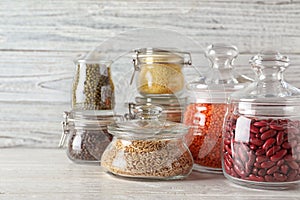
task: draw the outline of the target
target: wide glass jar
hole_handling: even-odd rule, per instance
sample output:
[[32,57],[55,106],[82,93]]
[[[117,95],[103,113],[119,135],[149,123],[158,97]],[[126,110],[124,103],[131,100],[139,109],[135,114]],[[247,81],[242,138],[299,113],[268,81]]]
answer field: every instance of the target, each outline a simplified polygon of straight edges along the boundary
[[101,61],[89,59],[86,59],[84,55],[75,60],[76,72],[73,80],[72,93],[72,110],[109,110],[113,109],[114,103],[114,85],[112,81],[110,68],[111,62]]
[[257,75],[256,81],[243,90],[232,94],[229,100],[229,106],[224,125],[223,144],[223,171],[226,177],[231,181],[244,186],[265,189],[283,189],[288,188],[299,182],[300,178],[300,97],[299,99],[300,90],[285,82],[283,75],[284,70],[288,67],[289,61],[287,57],[275,52],[263,52],[251,58],[250,62]]
[[114,136],[112,141],[103,154],[101,161],[101,166],[107,171],[118,176],[134,178],[157,179],[181,179],[187,177],[191,172],[193,164],[193,160],[190,152],[184,141],[184,136],[187,132],[187,128],[183,124],[166,121],[158,118],[162,110],[160,107],[149,104],[134,108],[136,109],[138,119],[131,120],[121,123],[116,123],[109,126],[109,132]]
[[191,127],[187,136],[188,145],[194,160],[194,170],[206,172],[222,173],[221,156],[222,132],[222,128],[227,106],[226,101],[227,97],[233,92],[243,88],[249,83],[250,79],[237,73],[234,69],[233,64],[234,59],[238,56],[238,51],[235,46],[223,44],[214,44],[207,47],[205,54],[212,64],[211,70],[203,77],[196,81],[191,82],[187,84],[187,97],[188,95],[187,106],[184,115],[184,124],[185,124]]
[[99,163],[102,155],[105,149],[112,140],[112,135],[108,132],[107,127],[108,125],[117,121],[121,121],[123,119],[121,117],[115,116],[110,112],[105,111],[101,111],[103,114],[94,115],[94,113],[89,114],[85,112],[81,111],[64,112],[65,119],[63,122],[63,132],[62,137],[60,142],[60,146],[63,147],[66,142],[67,150],[67,155],[69,159],[76,163]]
[[184,76],[182,71],[183,65],[191,65],[191,58],[190,54],[186,52],[182,52],[175,49],[171,49],[167,50],[166,49],[150,48],[143,48],[141,49],[136,49],[135,54],[133,58],[134,67],[134,71],[136,78],[137,89],[142,96],[155,96],[170,95],[179,94],[183,90],[184,84]]

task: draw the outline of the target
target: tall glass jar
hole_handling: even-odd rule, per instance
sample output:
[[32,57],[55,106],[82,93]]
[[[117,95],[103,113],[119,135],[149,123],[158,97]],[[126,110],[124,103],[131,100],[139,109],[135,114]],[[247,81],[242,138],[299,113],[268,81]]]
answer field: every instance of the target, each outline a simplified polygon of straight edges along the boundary
[[229,100],[229,106],[224,124],[223,147],[223,171],[226,177],[232,182],[249,187],[254,187],[264,189],[283,189],[291,187],[300,182],[300,90],[285,82],[283,74],[284,70],[289,66],[289,60],[287,57],[275,52],[263,52],[255,56],[250,61],[252,67],[257,74],[256,81],[247,87],[240,91],[232,94]]
[[212,63],[212,69],[207,75],[194,82],[190,82],[187,86],[188,102],[184,115],[184,123],[191,127],[187,136],[189,147],[194,159],[194,170],[207,172],[222,173],[221,156],[222,132],[222,127],[227,106],[226,101],[227,97],[234,91],[244,88],[249,83],[250,79],[237,73],[234,69],[233,64],[234,59],[238,56],[238,51],[235,46],[223,44],[214,44],[207,47],[206,56]]
[[72,110],[109,110],[113,109],[114,103],[114,85],[112,81],[110,68],[111,62],[101,61],[85,59],[85,57],[80,58],[75,61],[76,68],[76,72],[73,80],[72,93]]

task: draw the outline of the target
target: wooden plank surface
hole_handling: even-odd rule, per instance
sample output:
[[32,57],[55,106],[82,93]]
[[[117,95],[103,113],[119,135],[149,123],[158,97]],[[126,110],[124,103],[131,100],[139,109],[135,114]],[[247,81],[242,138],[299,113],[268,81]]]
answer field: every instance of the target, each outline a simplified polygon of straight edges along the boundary
[[55,149],[32,149],[15,148],[11,149],[0,149],[0,200],[23,199],[42,199],[46,200],[51,199],[75,199],[88,200],[97,199],[105,200],[112,199],[141,199],[145,200],[152,199],[173,199],[177,200],[199,199],[208,200],[220,198],[225,200],[240,199],[250,200],[283,199],[298,200],[300,195],[299,188],[286,191],[274,191],[250,189],[232,184],[221,175],[205,174],[194,172],[185,180],[173,181],[153,181],[122,179],[105,173],[100,166],[94,165],[79,165],[72,163],[68,160],[64,151]]
[[[290,56],[292,65],[287,72],[287,80],[299,87],[300,63],[300,0],[278,0],[251,1],[241,0],[224,0],[210,1],[206,0],[172,1],[153,0],[149,1],[137,0],[126,1],[122,0],[112,1],[100,0],[80,0],[76,1],[68,0],[59,1],[21,0],[12,1],[8,0],[1,0],[0,5],[0,129],[0,147],[26,146],[31,147],[55,147],[59,139],[61,115],[62,111],[70,109],[70,88],[75,68],[72,61],[78,53],[86,53],[103,42],[125,31],[132,31],[137,28],[152,28],[165,29],[179,33],[195,42],[199,47],[199,52],[203,52],[203,48],[210,43],[219,42],[225,42],[234,44],[239,48],[241,55],[236,62],[240,71],[249,75],[253,75],[248,65],[248,60],[250,56],[265,48],[277,49]],[[197,66],[203,67],[208,65],[206,59],[197,55]],[[116,74],[124,74],[126,68],[118,67]],[[117,50],[122,52],[130,48],[126,45]]]

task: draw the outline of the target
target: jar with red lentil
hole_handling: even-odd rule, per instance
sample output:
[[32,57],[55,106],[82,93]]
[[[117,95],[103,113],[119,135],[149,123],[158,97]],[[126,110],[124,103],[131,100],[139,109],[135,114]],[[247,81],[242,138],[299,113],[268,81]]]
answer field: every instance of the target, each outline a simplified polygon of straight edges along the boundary
[[218,173],[222,173],[221,156],[222,132],[222,127],[227,106],[226,101],[227,97],[233,92],[245,87],[251,80],[245,76],[238,74],[233,67],[233,62],[239,53],[235,46],[223,44],[213,44],[208,46],[205,54],[212,64],[211,71],[198,80],[187,84],[187,89],[188,103],[185,110],[183,122],[190,127],[189,132],[186,139],[194,159],[194,170],[206,172]]
[[300,182],[300,90],[285,82],[283,75],[284,70],[289,66],[289,58],[276,52],[266,51],[255,56],[249,61],[257,75],[256,81],[239,92],[233,93],[229,99],[229,106],[224,125],[223,150],[223,170],[226,177],[232,182],[249,187],[265,189],[284,189],[292,187]]

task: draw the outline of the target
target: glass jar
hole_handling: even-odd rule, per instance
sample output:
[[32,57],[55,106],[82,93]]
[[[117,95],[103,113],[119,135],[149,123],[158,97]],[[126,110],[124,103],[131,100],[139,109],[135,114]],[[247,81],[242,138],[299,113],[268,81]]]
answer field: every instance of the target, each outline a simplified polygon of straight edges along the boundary
[[99,163],[102,155],[105,149],[112,140],[112,135],[108,131],[106,126],[116,121],[119,121],[123,118],[112,115],[110,112],[102,111],[102,115],[94,115],[92,112],[89,116],[86,112],[73,112],[64,112],[65,118],[63,122],[63,132],[62,137],[60,143],[60,147],[64,146],[66,139],[68,136],[67,145],[67,155],[69,159],[76,163]]
[[232,94],[229,100],[229,105],[224,124],[223,147],[223,171],[226,177],[232,182],[249,187],[265,189],[285,189],[293,186],[300,181],[300,105],[299,90],[285,82],[283,75],[284,70],[289,66],[289,60],[287,57],[275,52],[263,52],[251,58],[250,62],[257,75],[256,81],[247,87],[240,91]]
[[193,164],[193,160],[190,152],[184,141],[184,136],[187,132],[187,128],[183,124],[166,121],[158,118],[162,111],[160,107],[149,104],[138,107],[135,108],[136,116],[140,119],[135,119],[120,123],[116,123],[109,126],[109,132],[114,136],[112,141],[103,154],[101,161],[101,166],[110,173],[124,177],[152,179],[181,179],[187,177],[191,172]]
[[184,115],[184,124],[185,124],[191,127],[187,136],[188,145],[194,159],[194,170],[205,172],[222,173],[221,156],[222,132],[222,128],[227,106],[226,101],[228,95],[235,91],[245,87],[249,83],[250,79],[237,73],[234,68],[232,63],[239,53],[235,46],[223,44],[214,44],[207,47],[205,55],[212,63],[212,67],[209,73],[204,77],[202,77],[198,80],[187,84],[187,92],[188,100]]
[[104,62],[86,59],[83,55],[75,61],[76,68],[76,72],[73,80],[72,95],[72,110],[109,110],[113,109],[114,103],[114,85],[112,81],[110,68],[111,62]]
[[184,86],[184,76],[182,71],[183,65],[191,65],[191,57],[189,53],[185,52],[181,52],[175,49],[165,50],[166,49],[148,48],[143,48],[135,50],[135,54],[133,59],[134,65],[134,73],[138,73],[136,81],[138,92],[143,96],[170,95],[179,94],[182,90]]

